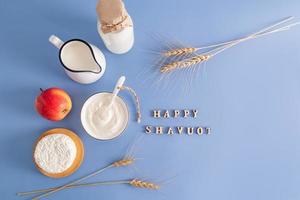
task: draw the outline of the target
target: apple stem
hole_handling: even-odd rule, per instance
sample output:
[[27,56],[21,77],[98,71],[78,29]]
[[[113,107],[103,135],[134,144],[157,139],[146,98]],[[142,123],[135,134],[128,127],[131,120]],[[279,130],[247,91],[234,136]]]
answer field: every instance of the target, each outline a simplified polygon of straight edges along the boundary
[[42,93],[44,91],[41,87],[40,90]]

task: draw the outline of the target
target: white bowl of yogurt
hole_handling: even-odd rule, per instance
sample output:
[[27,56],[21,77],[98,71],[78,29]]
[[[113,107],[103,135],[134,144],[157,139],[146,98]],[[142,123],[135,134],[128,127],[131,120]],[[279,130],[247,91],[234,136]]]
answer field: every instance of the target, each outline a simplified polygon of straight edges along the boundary
[[105,92],[100,92],[102,93],[97,93],[88,98],[85,102],[82,108],[81,113],[81,122],[83,127],[88,134],[94,138],[101,140],[109,140],[117,137],[122,134],[122,133],[126,128],[128,124],[129,118],[129,113],[128,108],[125,102],[117,95],[114,100],[110,106],[107,106],[110,104],[113,93]]

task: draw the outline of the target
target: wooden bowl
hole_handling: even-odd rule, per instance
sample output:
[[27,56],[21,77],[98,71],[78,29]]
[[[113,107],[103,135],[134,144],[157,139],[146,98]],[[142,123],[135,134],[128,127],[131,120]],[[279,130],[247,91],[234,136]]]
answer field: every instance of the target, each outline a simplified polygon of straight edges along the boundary
[[[78,169],[82,162],[84,157],[84,149],[83,144],[80,138],[73,132],[67,129],[63,128],[53,128],[55,129],[51,129],[43,133],[38,139],[34,146],[33,157],[33,158],[35,165],[40,172],[45,175],[49,177],[56,178],[60,178],[68,176],[75,172]],[[39,141],[46,136],[50,135],[53,134],[63,134],[68,136],[72,139],[76,146],[77,151],[76,156],[72,164],[69,168],[62,172],[58,173],[51,173],[47,172],[38,166],[38,165],[35,160],[34,155],[36,147]]]

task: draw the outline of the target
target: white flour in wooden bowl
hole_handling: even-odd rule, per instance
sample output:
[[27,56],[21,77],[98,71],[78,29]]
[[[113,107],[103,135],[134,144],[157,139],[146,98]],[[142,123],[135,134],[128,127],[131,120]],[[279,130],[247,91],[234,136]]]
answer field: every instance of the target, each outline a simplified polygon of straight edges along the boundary
[[73,163],[76,157],[77,150],[76,145],[72,139],[68,135],[57,133],[59,134],[51,134],[44,137],[37,143],[34,154],[34,158],[36,163],[40,168],[49,173],[60,173],[66,171]]

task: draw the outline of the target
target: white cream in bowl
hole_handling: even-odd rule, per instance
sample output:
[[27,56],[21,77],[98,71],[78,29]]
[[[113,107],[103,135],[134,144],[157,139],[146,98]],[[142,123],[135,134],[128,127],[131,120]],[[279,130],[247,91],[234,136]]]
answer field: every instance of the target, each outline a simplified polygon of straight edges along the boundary
[[81,113],[81,122],[84,128],[88,134],[97,139],[106,140],[112,139],[120,135],[125,129],[128,123],[129,119],[129,113],[126,105],[122,99],[117,96],[114,100],[111,105],[110,104],[113,93],[97,93],[86,100],[82,108]]

